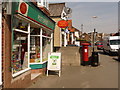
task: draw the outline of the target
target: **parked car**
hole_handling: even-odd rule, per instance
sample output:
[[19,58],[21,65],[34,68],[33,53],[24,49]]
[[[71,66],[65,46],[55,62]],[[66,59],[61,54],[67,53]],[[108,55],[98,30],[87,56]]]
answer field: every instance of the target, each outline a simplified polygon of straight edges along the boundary
[[103,48],[103,42],[101,41],[97,42],[96,45],[98,50],[102,50]]
[[74,44],[68,44],[70,45],[65,45],[68,46],[79,46]]

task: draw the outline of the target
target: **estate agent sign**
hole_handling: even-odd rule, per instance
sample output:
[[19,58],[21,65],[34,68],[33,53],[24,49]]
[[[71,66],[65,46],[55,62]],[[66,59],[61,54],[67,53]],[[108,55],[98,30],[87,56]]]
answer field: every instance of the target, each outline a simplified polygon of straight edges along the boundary
[[56,52],[52,53],[48,53],[48,59],[47,72],[47,77],[48,75],[48,70],[57,71],[59,71],[59,75],[60,77],[61,67],[61,53],[57,53]]

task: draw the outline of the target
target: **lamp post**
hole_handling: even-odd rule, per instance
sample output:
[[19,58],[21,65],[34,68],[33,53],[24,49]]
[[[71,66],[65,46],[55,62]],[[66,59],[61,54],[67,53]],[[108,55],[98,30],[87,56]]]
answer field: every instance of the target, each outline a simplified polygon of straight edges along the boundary
[[81,24],[81,34],[83,31],[83,24]]
[[83,29],[83,24],[81,24],[81,28],[80,39],[82,39]]
[[[93,35],[93,51],[94,53],[94,49],[95,39],[96,28],[94,28]],[[98,18],[97,16],[94,16],[92,17],[93,19]]]
[[95,39],[95,35],[96,29],[94,27],[93,38],[93,53],[94,51],[94,47]]
[[[95,38],[96,28],[94,28],[93,37],[93,49],[92,56],[91,65],[94,66],[98,66],[99,64],[99,57],[98,52],[95,52],[94,49],[94,43],[95,45],[94,41],[95,43]],[[97,16],[93,16],[92,18],[97,18]]]

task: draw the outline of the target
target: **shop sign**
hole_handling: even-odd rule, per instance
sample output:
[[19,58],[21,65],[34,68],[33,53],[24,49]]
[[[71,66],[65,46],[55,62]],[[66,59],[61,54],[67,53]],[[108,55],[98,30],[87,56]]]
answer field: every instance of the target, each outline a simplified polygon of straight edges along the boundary
[[68,29],[69,31],[72,27],[72,20],[67,20],[68,24]]
[[55,53],[48,53],[48,60],[47,71],[50,70],[56,70],[60,71],[61,69],[61,53],[53,52]]
[[75,28],[71,28],[70,31],[71,32],[75,32]]
[[27,16],[28,12],[28,6],[25,2],[21,2],[19,3],[19,7],[18,11],[19,13],[24,15]]
[[60,22],[59,20],[57,24],[58,26],[58,27],[62,28],[66,28],[68,26],[68,22],[65,20],[60,20]]
[[61,64],[61,53],[49,53],[48,56],[48,70],[60,70],[61,66],[60,68]]
[[17,2],[14,3],[17,3],[13,5],[13,8],[15,8],[15,12],[16,10],[17,14],[20,14],[32,20],[33,21],[34,21],[41,25],[50,29],[54,30],[55,26],[55,22],[44,13],[33,5],[31,2],[26,2],[22,1],[21,3],[21,0],[20,1],[18,6]]

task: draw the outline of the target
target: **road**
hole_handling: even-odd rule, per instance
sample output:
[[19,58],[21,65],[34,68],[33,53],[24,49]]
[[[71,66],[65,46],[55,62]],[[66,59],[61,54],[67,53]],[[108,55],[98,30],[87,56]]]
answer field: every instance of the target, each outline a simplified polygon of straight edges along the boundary
[[101,50],[99,55],[100,65],[98,67],[84,66],[62,66],[62,73],[61,77],[56,76],[58,75],[54,75],[50,74],[47,78],[47,76],[44,76],[38,79],[39,80],[35,82],[28,88],[118,88],[118,64],[119,62],[117,60],[117,56],[111,56],[103,54]]

